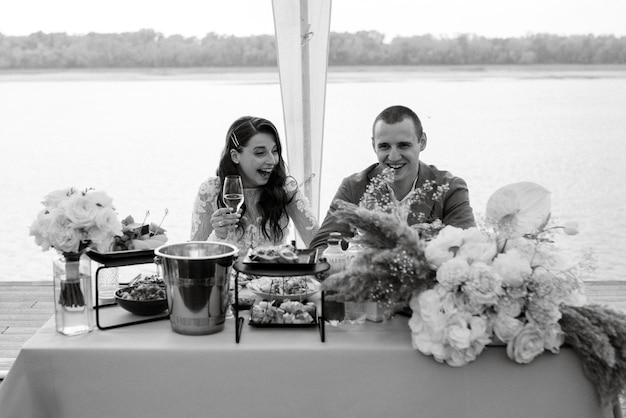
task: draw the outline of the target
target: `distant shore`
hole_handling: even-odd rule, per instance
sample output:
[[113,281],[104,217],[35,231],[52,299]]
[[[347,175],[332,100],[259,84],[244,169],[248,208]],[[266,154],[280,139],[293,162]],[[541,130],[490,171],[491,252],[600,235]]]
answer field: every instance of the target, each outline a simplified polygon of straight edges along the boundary
[[[522,77],[543,78],[596,78],[626,78],[626,65],[585,65],[575,64],[569,65],[560,64],[556,65],[512,65],[428,66],[332,66],[328,68],[328,82],[340,82],[348,78],[353,81],[366,81],[372,78],[384,80],[386,74],[393,75],[394,81],[398,81],[398,77],[417,78],[424,77],[457,78],[467,76],[514,78]],[[161,81],[174,79],[179,80],[208,80],[240,83],[244,80],[250,83],[279,83],[278,67],[203,67],[201,68],[112,68],[90,69],[17,69],[0,70],[0,82],[25,81],[81,81],[98,79],[113,81]]]

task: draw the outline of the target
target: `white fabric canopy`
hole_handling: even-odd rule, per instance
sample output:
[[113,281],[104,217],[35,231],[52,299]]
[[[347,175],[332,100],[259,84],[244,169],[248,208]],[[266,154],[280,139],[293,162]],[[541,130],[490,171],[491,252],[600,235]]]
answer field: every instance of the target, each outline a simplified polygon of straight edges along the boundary
[[314,213],[319,218],[319,205],[325,100],[330,22],[331,0],[272,0],[273,8],[286,138],[287,158],[290,173],[298,182],[310,202]]

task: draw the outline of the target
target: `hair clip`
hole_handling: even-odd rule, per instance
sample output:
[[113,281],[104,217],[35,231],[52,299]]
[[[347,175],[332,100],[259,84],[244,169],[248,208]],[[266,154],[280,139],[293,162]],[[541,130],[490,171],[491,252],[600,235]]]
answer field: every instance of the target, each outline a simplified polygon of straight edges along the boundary
[[241,147],[238,141],[235,133],[233,132],[232,131],[231,138],[231,139],[236,149]]

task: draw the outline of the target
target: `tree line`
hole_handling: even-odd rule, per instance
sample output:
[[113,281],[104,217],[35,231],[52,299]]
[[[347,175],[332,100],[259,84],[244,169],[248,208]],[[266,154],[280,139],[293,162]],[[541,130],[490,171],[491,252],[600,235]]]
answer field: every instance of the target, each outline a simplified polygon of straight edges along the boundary
[[[146,68],[239,67],[277,67],[277,55],[274,35],[265,35],[242,37],[228,36],[209,33],[202,38],[175,35],[167,36],[150,29],[135,32],[119,33],[91,33],[84,35],[69,35],[65,33],[47,33],[39,32],[26,36],[6,36],[0,33],[0,69],[123,68]],[[331,33],[329,40],[329,66],[371,65],[459,65],[594,64],[626,64],[626,37],[583,35],[566,36],[547,34],[533,34],[522,37],[492,38],[467,34],[446,38],[424,35],[394,38],[389,42],[384,42],[385,35],[376,31],[362,31],[354,33]]]

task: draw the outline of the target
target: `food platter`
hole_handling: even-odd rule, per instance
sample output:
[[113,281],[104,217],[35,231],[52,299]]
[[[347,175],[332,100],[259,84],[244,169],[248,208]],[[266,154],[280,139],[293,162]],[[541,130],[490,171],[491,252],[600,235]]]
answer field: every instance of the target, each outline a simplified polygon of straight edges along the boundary
[[291,269],[295,270],[308,269],[313,269],[317,261],[318,249],[314,248],[315,249],[301,249],[295,251],[295,257],[290,260],[280,257],[268,257],[264,259],[255,258],[254,249],[250,249],[243,260],[243,264],[256,268],[279,269]]
[[118,289],[115,293],[115,299],[119,306],[133,314],[143,316],[147,316],[159,314],[168,309],[167,299],[163,298],[158,298],[147,300],[124,299],[123,295],[129,292],[130,287],[128,287]]
[[297,301],[306,299],[321,291],[321,286],[320,282],[311,277],[305,276],[291,277],[287,276],[281,278],[263,277],[253,280],[247,284],[247,288],[261,299],[268,300],[281,300],[288,299],[292,301]]
[[264,301],[254,304],[250,312],[250,316],[249,325],[257,327],[285,328],[300,327],[308,327],[317,325],[317,317],[316,308],[313,303],[308,303],[304,304],[297,301],[284,301],[280,304]]

